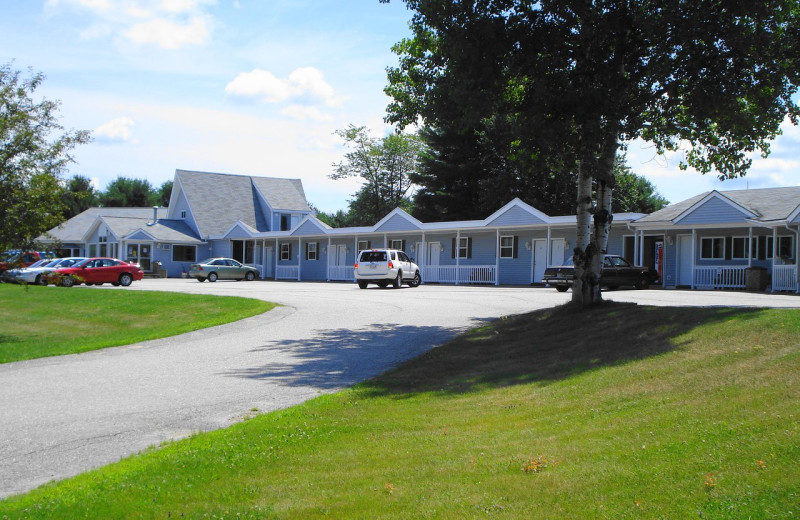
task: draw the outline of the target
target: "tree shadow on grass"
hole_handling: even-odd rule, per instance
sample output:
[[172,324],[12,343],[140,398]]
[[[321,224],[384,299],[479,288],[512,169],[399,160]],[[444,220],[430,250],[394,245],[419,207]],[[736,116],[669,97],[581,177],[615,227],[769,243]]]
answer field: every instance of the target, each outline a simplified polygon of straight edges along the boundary
[[376,324],[365,330],[338,329],[322,331],[313,338],[281,341],[268,344],[255,350],[268,350],[280,353],[287,361],[278,361],[257,366],[225,371],[226,376],[268,380],[289,386],[307,386],[325,389],[334,389],[349,386],[378,375],[451,339],[463,329],[427,326],[420,327],[385,324]]
[[701,325],[728,320],[733,317],[754,317],[762,309],[746,308],[651,307],[627,303],[606,302],[588,310],[575,309],[571,304],[499,320],[489,325],[472,330],[456,339],[362,385],[363,390],[371,395],[396,395],[426,392],[461,393],[488,388],[535,382],[546,383],[598,368],[663,354],[683,346],[679,336]]

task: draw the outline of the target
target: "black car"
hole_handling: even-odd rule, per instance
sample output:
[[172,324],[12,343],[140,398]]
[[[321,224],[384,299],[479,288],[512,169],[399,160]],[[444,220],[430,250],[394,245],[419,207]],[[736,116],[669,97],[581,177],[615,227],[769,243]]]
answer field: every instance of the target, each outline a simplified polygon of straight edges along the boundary
[[[633,286],[638,289],[645,289],[659,279],[658,272],[648,267],[634,266],[621,256],[615,255],[604,255],[600,281],[600,285],[612,289],[622,286]],[[542,282],[554,287],[560,292],[564,292],[573,286],[574,267],[571,257],[564,266],[546,268]]]

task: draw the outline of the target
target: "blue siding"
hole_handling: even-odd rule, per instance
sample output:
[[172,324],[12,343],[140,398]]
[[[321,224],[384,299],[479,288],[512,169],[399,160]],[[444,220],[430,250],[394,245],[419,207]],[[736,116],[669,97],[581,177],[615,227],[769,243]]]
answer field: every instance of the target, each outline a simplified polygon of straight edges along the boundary
[[212,246],[211,257],[232,257],[232,245],[230,241],[226,240],[214,240]]
[[236,225],[229,233],[224,236],[225,239],[252,239],[251,235],[244,229],[240,225]]
[[[665,238],[664,247],[664,267],[662,275],[662,281],[665,286],[669,287],[673,287],[677,285],[678,253],[678,244],[679,240],[677,234],[667,234]],[[672,239],[672,245],[670,245],[670,236]]]
[[[301,280],[327,280],[327,254],[322,254],[322,250],[323,246],[327,248],[327,240],[323,241],[309,240],[303,240],[301,248]],[[306,260],[306,243],[317,243],[318,260]],[[294,244],[293,248],[297,248],[297,244]]]
[[383,232],[402,231],[417,230],[420,228],[402,216],[400,215],[395,215],[378,228],[378,231]]
[[148,236],[145,232],[140,230],[131,235],[127,238],[126,237],[126,241],[152,241],[152,238]]
[[194,232],[198,235],[200,234],[184,193],[182,192],[179,196],[176,202],[175,208],[169,208],[170,210],[168,213],[170,219],[181,220],[181,212],[186,210],[187,216],[184,220]]
[[487,224],[491,226],[510,226],[532,224],[539,224],[544,223],[542,220],[520,207],[514,206],[492,221]]
[[725,223],[744,222],[748,216],[726,202],[717,198],[712,198],[676,223],[685,224],[710,224]]
[[528,232],[501,234],[501,236],[517,236],[517,258],[499,258],[499,280],[500,284],[528,284],[531,282],[532,270],[532,261],[533,249],[525,245],[530,243],[533,238],[540,238],[537,233]]
[[324,231],[311,221],[307,221],[291,234],[294,236],[317,235],[324,234]]

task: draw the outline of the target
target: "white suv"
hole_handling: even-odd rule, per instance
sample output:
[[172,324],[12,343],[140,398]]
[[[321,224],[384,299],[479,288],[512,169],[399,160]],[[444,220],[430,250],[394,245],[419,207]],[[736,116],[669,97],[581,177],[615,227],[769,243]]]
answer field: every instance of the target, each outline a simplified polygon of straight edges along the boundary
[[419,268],[403,251],[391,249],[372,249],[360,251],[354,268],[355,277],[360,288],[365,290],[369,283],[376,283],[379,287],[384,288],[391,284],[398,289],[404,282],[411,287],[418,287],[421,282]]

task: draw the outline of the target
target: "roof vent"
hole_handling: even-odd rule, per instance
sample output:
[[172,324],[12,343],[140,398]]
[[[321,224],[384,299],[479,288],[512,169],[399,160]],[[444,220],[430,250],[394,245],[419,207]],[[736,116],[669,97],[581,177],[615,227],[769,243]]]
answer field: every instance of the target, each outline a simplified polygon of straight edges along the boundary
[[148,222],[146,226],[152,226],[156,224],[158,220],[158,215],[157,215],[159,207],[157,206],[153,206],[153,217],[152,222]]

